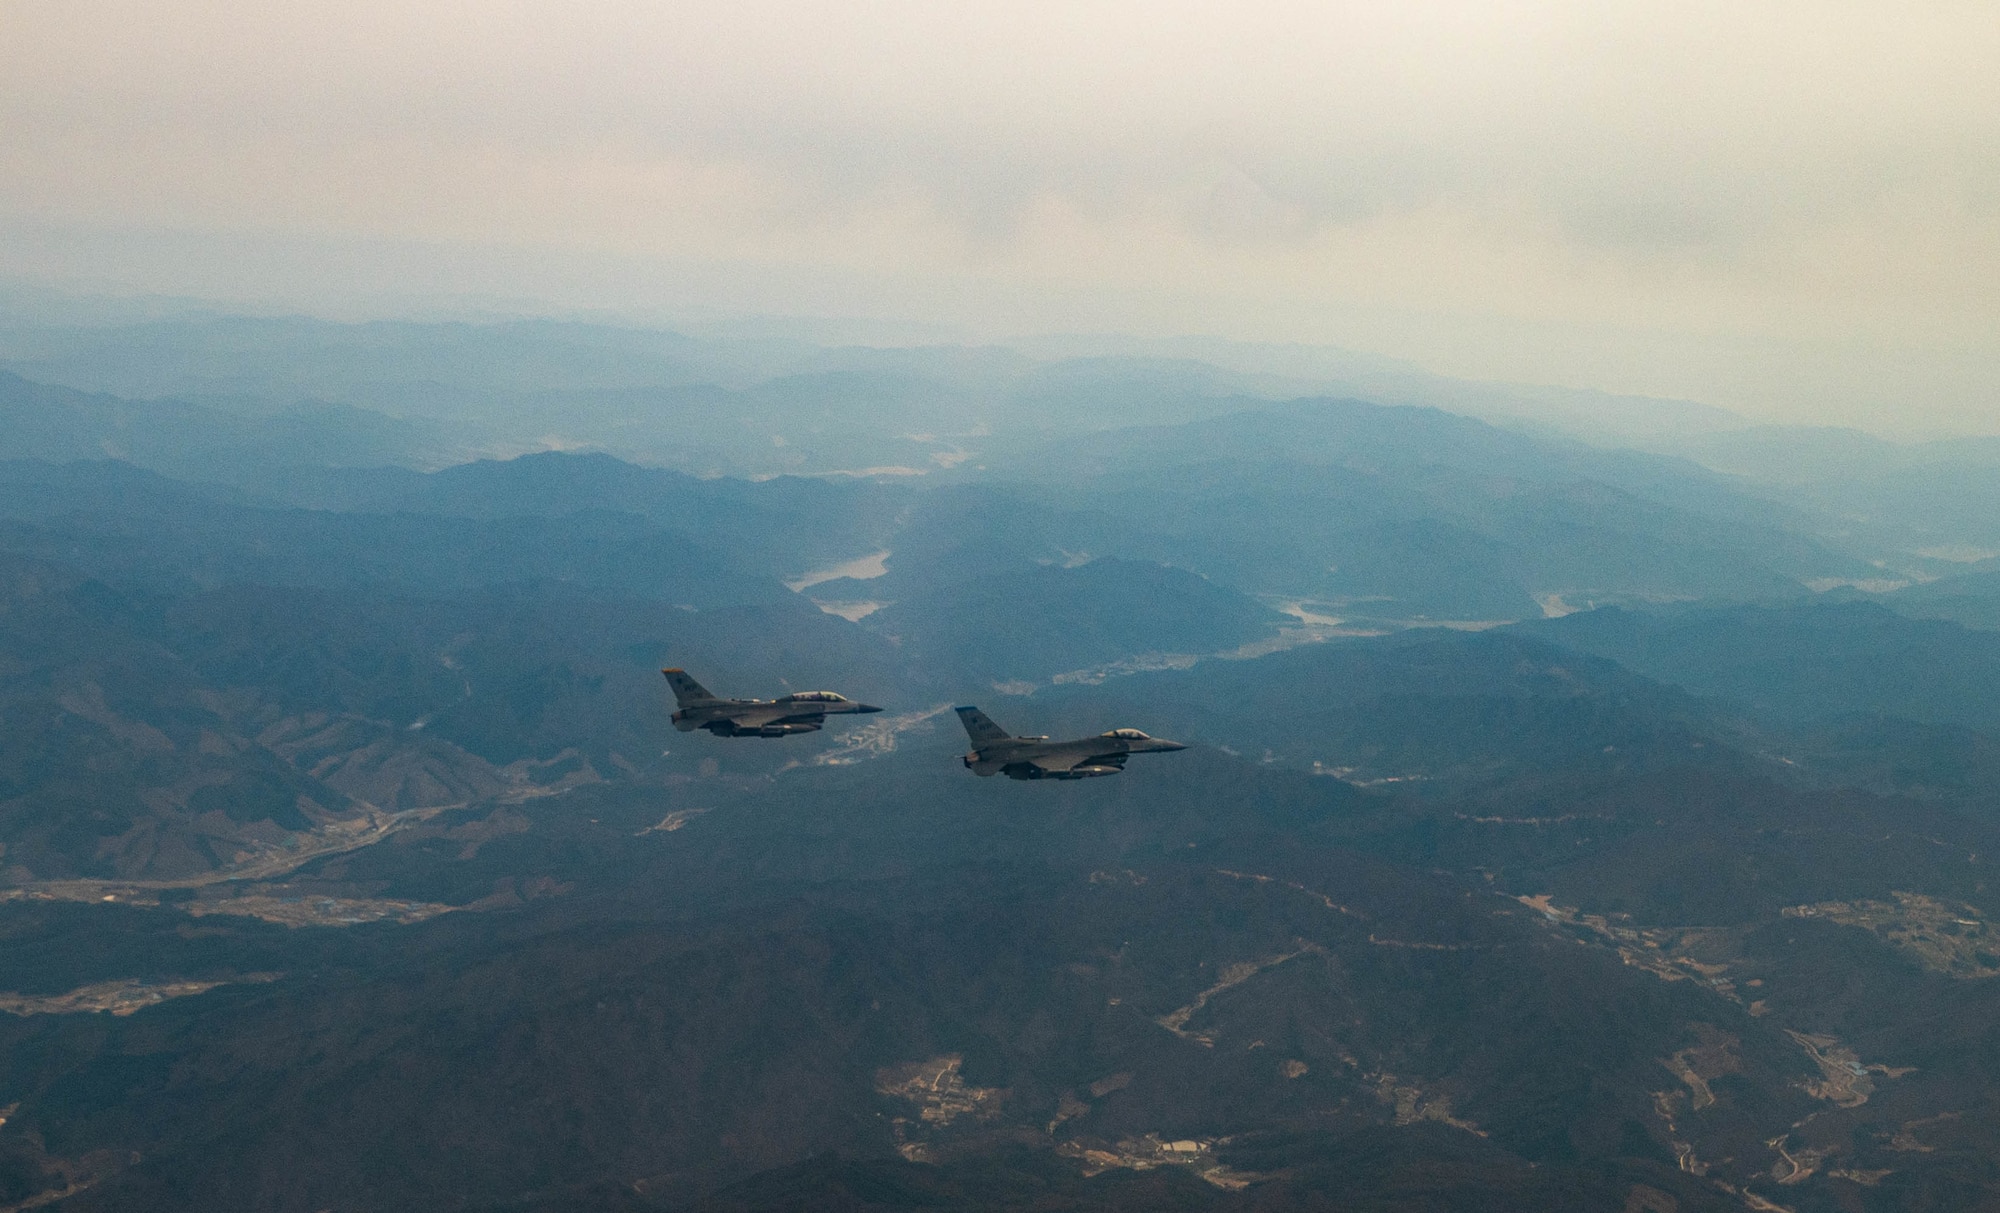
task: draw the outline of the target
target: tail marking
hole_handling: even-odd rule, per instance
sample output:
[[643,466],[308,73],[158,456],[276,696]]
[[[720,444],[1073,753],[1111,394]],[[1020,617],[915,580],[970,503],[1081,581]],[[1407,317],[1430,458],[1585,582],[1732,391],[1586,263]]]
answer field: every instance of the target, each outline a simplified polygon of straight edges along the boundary
[[716,697],[680,668],[667,668],[662,671],[674,693],[678,704],[684,708],[692,704],[713,701]]
[[955,709],[974,747],[979,748],[1001,741],[1012,740],[1011,735],[995,723],[975,706],[963,706]]

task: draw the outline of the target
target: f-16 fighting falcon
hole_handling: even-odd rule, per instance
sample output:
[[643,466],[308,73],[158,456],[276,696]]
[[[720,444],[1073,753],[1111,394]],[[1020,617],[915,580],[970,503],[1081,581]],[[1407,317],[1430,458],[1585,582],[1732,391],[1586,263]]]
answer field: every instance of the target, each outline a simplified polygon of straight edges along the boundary
[[718,737],[778,737],[821,730],[828,715],[878,713],[882,708],[852,701],[831,691],[795,692],[774,700],[717,698],[680,668],[669,668],[662,671],[675,694],[679,709],[671,717],[675,728],[686,733],[702,727]]
[[1078,779],[1112,775],[1121,772],[1129,756],[1136,753],[1171,752],[1187,749],[1183,744],[1151,737],[1136,729],[1120,728],[1089,738],[1054,743],[1042,736],[1013,737],[974,706],[955,708],[974,747],[962,760],[966,767],[982,777],[1003,773],[1015,780]]

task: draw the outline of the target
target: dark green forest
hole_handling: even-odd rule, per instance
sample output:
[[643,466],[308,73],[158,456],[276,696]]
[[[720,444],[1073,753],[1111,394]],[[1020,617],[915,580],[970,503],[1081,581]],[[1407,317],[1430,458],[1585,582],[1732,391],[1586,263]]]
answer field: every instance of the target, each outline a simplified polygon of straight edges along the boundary
[[[1631,448],[1202,363],[980,349],[857,350],[559,325],[377,325],[195,320],[107,329],[0,332],[0,642],[0,1210],[1492,1210],[1952,1210],[2000,1207],[2000,606],[1991,528],[2000,464],[1981,444],[1871,445],[1800,431]],[[1016,732],[1068,738],[1135,727],[1190,744],[1104,779],[1020,783],[965,771],[954,705],[976,703]],[[799,737],[730,739],[674,731],[662,666],[682,666],[726,697],[829,689],[885,708]]]

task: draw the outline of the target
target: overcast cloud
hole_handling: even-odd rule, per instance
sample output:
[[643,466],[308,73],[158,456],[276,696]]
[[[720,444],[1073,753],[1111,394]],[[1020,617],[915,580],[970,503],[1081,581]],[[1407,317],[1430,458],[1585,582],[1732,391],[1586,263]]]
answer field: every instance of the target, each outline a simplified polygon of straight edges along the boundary
[[1775,418],[1867,424],[1877,429],[2000,428],[2000,24],[1988,3],[1281,3],[544,2],[142,3],[132,0],[0,0],[0,276],[344,308],[454,295],[616,309],[708,306],[940,319],[986,335],[1066,329],[1204,333],[1361,346],[1465,374],[1685,395]]

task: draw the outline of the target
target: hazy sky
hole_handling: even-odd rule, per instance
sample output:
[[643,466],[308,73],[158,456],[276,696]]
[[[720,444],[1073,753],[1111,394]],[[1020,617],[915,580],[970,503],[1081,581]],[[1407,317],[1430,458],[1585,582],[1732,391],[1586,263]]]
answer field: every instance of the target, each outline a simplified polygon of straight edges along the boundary
[[868,2],[547,2],[0,0],[0,277],[366,311],[457,298],[632,311],[697,306],[925,319],[989,336],[1059,330],[1195,333],[1347,345],[1411,358],[1451,373],[1684,395],[1775,418],[2000,431],[2000,14],[1983,2],[1483,3]]

